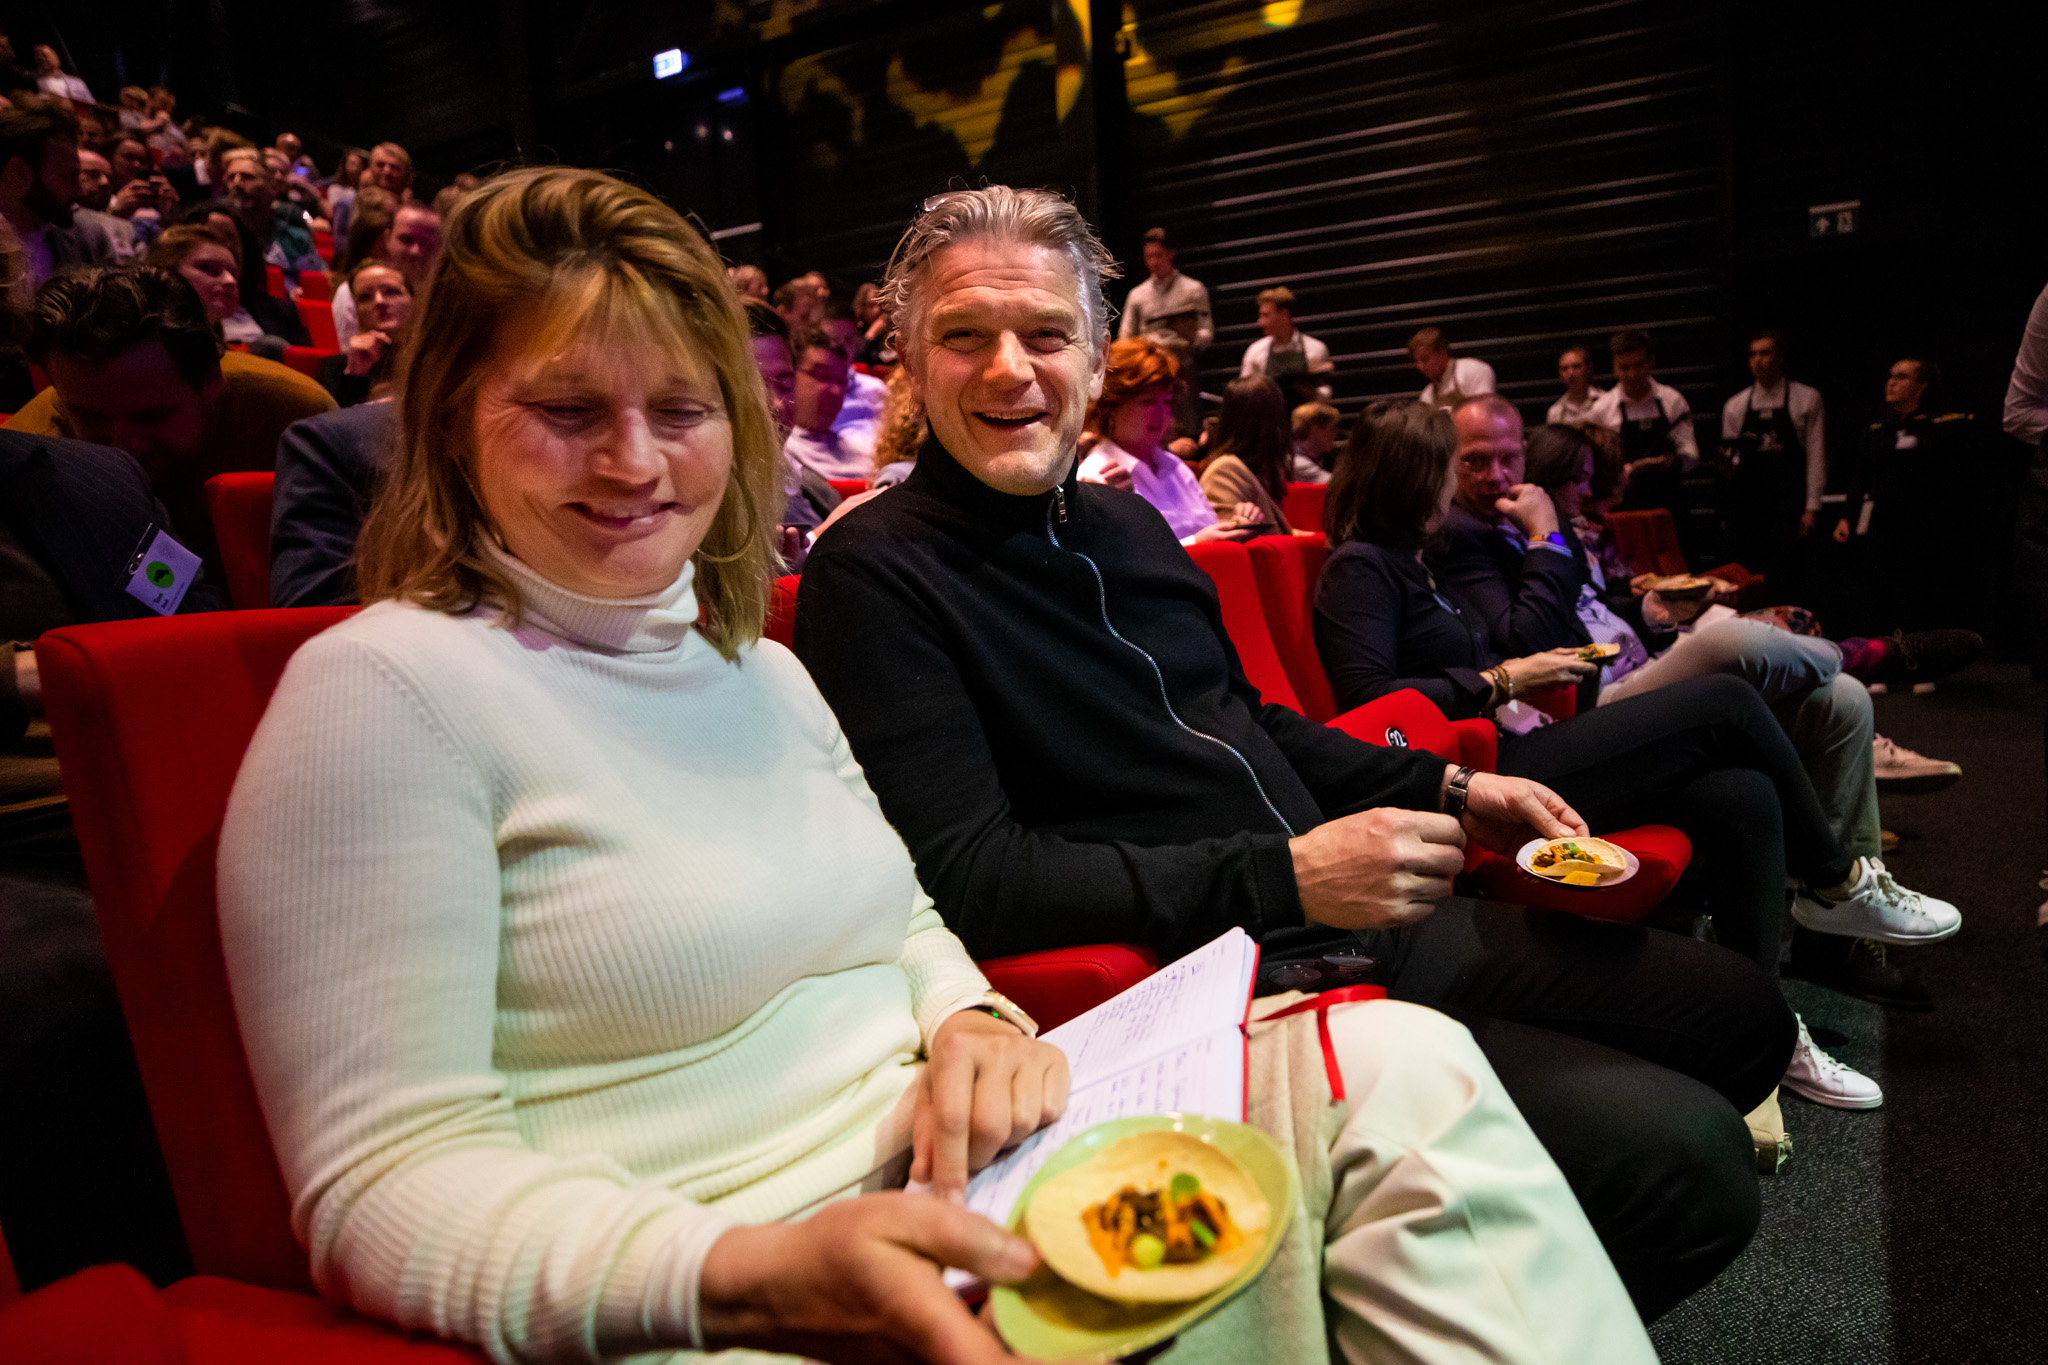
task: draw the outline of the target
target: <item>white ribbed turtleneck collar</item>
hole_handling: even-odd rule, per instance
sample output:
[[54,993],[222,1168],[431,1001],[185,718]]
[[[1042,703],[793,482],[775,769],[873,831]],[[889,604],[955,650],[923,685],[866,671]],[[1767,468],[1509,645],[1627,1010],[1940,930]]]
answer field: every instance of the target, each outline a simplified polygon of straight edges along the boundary
[[512,579],[520,593],[525,621],[574,644],[621,653],[650,653],[677,648],[690,637],[698,617],[698,606],[693,590],[694,562],[687,563],[674,583],[654,594],[628,598],[601,598],[578,593],[556,584],[493,543],[486,541],[485,550]]

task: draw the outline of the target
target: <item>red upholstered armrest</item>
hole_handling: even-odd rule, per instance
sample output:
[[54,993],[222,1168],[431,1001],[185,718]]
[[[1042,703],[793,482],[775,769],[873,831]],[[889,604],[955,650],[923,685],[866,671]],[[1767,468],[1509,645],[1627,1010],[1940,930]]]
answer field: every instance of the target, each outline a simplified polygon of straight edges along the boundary
[[1018,1003],[1045,1030],[1088,1011],[1150,975],[1158,968],[1156,954],[1142,945],[1112,943],[1046,951],[986,960],[977,964],[995,989]]
[[418,1333],[409,1334],[311,1296],[263,1288],[214,1277],[196,1276],[168,1287],[161,1296],[174,1309],[192,1365],[257,1365],[261,1362],[290,1362],[294,1365],[479,1365],[486,1358],[476,1349]]
[[1507,857],[1487,851],[1467,865],[1481,895],[1489,899],[1619,921],[1636,921],[1663,902],[1688,866],[1691,849],[1686,835],[1671,826],[1649,825],[1598,836],[1635,854],[1642,865],[1637,875],[1621,885],[1603,888],[1565,887],[1527,873]]
[[1568,684],[1559,684],[1552,687],[1535,690],[1521,697],[1522,701],[1558,721],[1570,719],[1576,714],[1578,699],[1578,688]]
[[195,1365],[183,1345],[174,1313],[140,1272],[126,1265],[112,1264],[88,1268],[47,1286],[0,1310],[0,1359],[14,1365]]

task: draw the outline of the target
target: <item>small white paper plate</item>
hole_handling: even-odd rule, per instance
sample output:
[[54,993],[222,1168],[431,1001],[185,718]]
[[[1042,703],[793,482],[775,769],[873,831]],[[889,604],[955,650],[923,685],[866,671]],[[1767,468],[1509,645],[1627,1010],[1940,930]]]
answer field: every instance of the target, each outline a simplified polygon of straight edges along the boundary
[[1618,885],[1628,881],[1638,873],[1641,865],[1638,857],[1631,851],[1618,845],[1625,860],[1625,869],[1619,876],[1602,879],[1596,886],[1575,886],[1553,877],[1545,876],[1533,870],[1531,862],[1536,852],[1553,841],[1547,838],[1538,838],[1530,841],[1520,848],[1515,857],[1516,863],[1523,871],[1547,883],[1575,890],[1595,890]]

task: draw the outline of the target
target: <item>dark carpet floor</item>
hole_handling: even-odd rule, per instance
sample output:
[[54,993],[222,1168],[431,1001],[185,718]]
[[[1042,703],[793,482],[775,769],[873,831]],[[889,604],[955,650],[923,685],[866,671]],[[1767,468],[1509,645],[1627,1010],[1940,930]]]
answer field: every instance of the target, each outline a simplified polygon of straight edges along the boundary
[[1949,942],[1911,952],[1937,1003],[1928,1014],[1888,1010],[1788,979],[1786,992],[1823,1045],[1885,1086],[1886,1105],[1866,1114],[1822,1108],[1787,1094],[1782,1102],[1797,1153],[1781,1173],[1764,1181],[1764,1223],[1750,1249],[1717,1282],[1656,1324],[1652,1334],[1666,1365],[1967,1365],[2048,1361],[2048,932],[2035,927],[2048,846],[2042,721],[2048,693],[2019,666],[1981,663],[1924,696],[1877,697],[1878,731],[1911,748],[1962,764],[1963,781],[1943,794],[1885,799],[1885,824],[1905,840],[1888,864],[1904,884],[1950,899],[1964,911],[1963,930]]

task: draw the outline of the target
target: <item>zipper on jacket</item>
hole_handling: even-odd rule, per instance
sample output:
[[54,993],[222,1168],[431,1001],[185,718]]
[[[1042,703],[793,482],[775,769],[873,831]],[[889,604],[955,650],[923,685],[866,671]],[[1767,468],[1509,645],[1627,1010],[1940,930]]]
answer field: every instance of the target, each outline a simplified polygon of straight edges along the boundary
[[[1063,485],[1056,485],[1053,490],[1053,507],[1055,514],[1054,520],[1062,524],[1067,521],[1067,514],[1065,502]],[[1058,543],[1054,538],[1054,545]]]
[[[1240,751],[1223,739],[1206,733],[1186,723],[1173,708],[1164,681],[1163,673],[1154,657],[1142,647],[1121,634],[1110,620],[1107,610],[1106,585],[1099,567],[1091,557],[1076,550],[1066,550],[1087,564],[1097,583],[1099,612],[1105,628],[1112,637],[1138,654],[1150,665],[1157,683],[1163,707],[1174,724],[1187,733],[1216,745],[1232,756],[1244,769],[1261,801],[1283,830],[1293,837],[1296,833],[1291,824],[1274,805],[1253,767]],[[1055,486],[1054,502],[1048,506],[1047,530],[1048,538],[1055,548],[1066,549],[1059,541],[1054,529],[1055,509],[1060,523],[1066,520],[1063,489]]]

